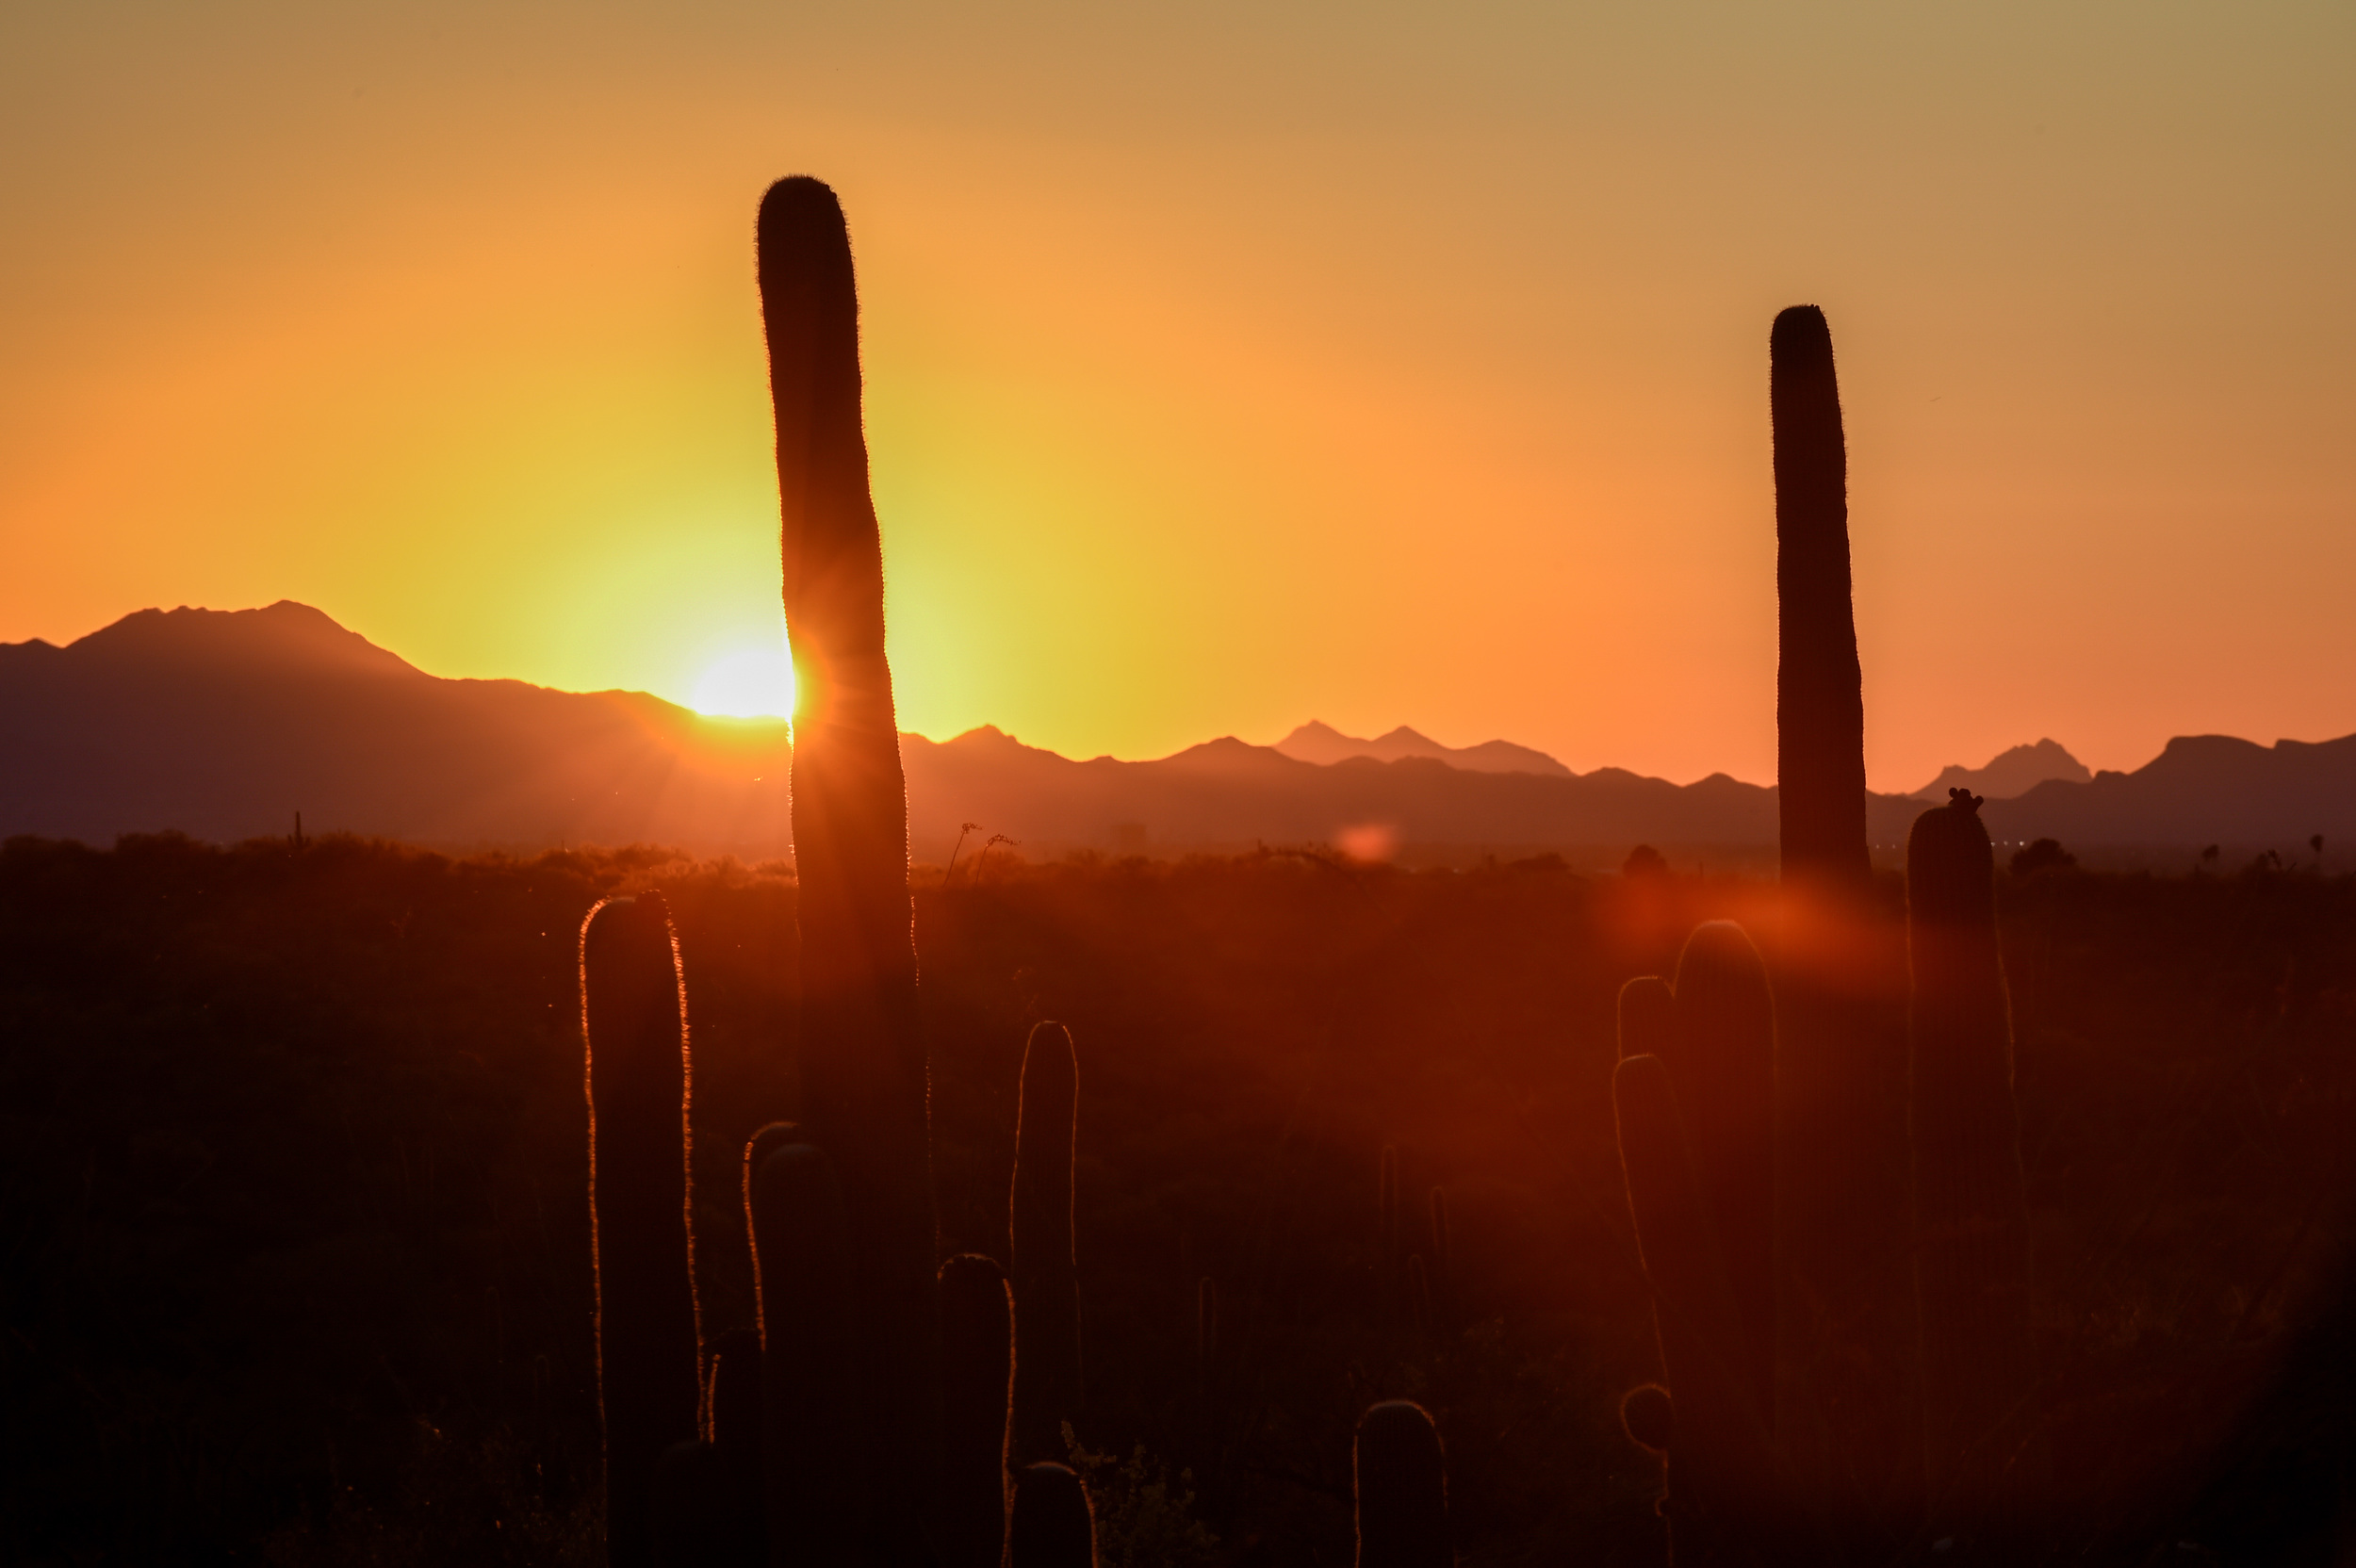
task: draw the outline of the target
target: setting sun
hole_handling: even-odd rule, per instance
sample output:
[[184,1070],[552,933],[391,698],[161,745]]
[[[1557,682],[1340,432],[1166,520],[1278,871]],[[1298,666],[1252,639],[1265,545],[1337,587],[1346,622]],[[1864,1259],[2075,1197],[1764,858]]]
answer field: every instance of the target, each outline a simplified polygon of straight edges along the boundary
[[695,683],[692,707],[705,714],[744,717],[791,717],[795,685],[791,662],[784,651],[754,648],[730,653],[712,664]]

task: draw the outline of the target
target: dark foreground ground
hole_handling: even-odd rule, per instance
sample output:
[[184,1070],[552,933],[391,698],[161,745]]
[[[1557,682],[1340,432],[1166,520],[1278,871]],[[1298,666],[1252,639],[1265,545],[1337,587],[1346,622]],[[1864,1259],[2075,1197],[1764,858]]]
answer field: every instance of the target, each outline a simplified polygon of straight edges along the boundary
[[[462,861],[355,841],[216,849],[158,838],[103,851],[20,839],[0,857],[0,1561],[596,1562],[596,1452],[575,942],[586,906],[617,887],[661,886],[677,912],[693,1002],[704,1300],[713,1327],[750,1319],[734,1166],[749,1131],[792,1109],[790,878],[639,852]],[[1612,996],[1625,976],[1664,969],[1695,919],[1759,912],[1756,882],[1573,876],[1556,862],[1413,874],[1272,855],[1177,864],[987,865],[920,890],[943,1247],[1004,1254],[1016,1075],[1027,1025],[1048,1016],[1072,1025],[1083,1072],[1079,1225],[1090,1384],[1079,1442],[1098,1454],[1108,1565],[1349,1562],[1350,1429],[1374,1397],[1423,1398],[1445,1431],[1464,1562],[1660,1562],[1659,1466],[1618,1431],[1616,1396],[1658,1372],[1612,1133]],[[2332,1560],[2356,1435],[2342,1264],[2356,1163],[2356,881],[2264,869],[2176,880],[2048,872],[2003,887],[2050,1405],[2057,1555],[2092,1562]],[[1443,1186],[1454,1221],[1450,1266],[1429,1322],[1383,1286],[1376,1174],[1383,1145],[1398,1145],[1415,1214]],[[1217,1281],[1221,1319],[1207,1366],[1197,1359],[1197,1281]]]

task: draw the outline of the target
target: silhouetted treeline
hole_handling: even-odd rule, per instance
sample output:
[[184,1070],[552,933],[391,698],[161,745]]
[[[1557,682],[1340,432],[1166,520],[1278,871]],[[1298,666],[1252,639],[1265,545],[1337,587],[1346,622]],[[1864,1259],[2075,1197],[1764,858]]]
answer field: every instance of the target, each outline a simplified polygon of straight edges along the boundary
[[[601,1548],[577,953],[582,915],[608,892],[659,888],[677,924],[695,1033],[698,1233],[742,1233],[740,1159],[756,1127],[799,1111],[786,973],[794,887],[777,872],[626,853],[465,861],[339,839],[226,849],[151,838],[106,851],[19,839],[0,852],[0,1558],[45,1560],[591,1561]],[[1005,1265],[1020,1070],[1034,1021],[1069,1025],[1086,1086],[1076,1165],[1076,1244],[1088,1347],[1079,1440],[1104,1475],[1146,1449],[1121,1516],[1156,1475],[1191,1471],[1193,1533],[1231,1562],[1347,1561],[1353,1429],[1372,1403],[1411,1396],[1433,1412],[1448,1449],[1450,1517],[1464,1561],[1659,1560],[1659,1463],[1620,1431],[1619,1395],[1661,1375],[1612,1129],[1613,994],[1628,975],[1671,972],[1686,932],[1714,915],[1759,923],[1765,886],[1643,874],[1586,879],[1546,862],[1414,874],[1302,856],[1021,867],[1004,857],[917,882],[941,1256],[981,1252]],[[2164,1540],[2276,1561],[2329,1547],[2348,1434],[2333,1270],[2344,1233],[2356,1038],[2356,883],[2292,872],[2158,880],[2057,871],[1999,881],[2035,1263],[2038,1366],[2054,1378],[2044,1462],[2079,1507],[2091,1560],[2139,1560]],[[698,1259],[708,1335],[753,1321],[742,1250],[713,1246]],[[1384,1146],[1396,1148],[1392,1234],[1381,1198]],[[1430,1235],[1432,1187],[1444,1190],[1446,1248]]]

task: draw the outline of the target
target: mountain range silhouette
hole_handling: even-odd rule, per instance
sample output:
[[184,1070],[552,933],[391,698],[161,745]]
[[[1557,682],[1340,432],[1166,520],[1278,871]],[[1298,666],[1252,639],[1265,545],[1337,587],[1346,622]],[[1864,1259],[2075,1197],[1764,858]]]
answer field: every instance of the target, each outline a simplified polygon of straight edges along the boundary
[[[782,721],[708,718],[640,692],[566,693],[517,681],[436,678],[300,603],[283,601],[260,610],[142,610],[62,648],[40,641],[0,645],[0,836],[33,834],[104,843],[123,833],[174,830],[219,841],[289,833],[299,810],[310,834],[342,830],[458,850],[646,841],[761,859],[788,854],[789,732]],[[913,852],[920,862],[946,862],[969,822],[1036,857],[1077,849],[1159,853],[1330,842],[1354,825],[1388,827],[1409,861],[1446,862],[1552,850],[1604,864],[1638,841],[1735,859],[1774,854],[1775,791],[1718,774],[1684,786],[1611,767],[1579,775],[1545,754],[1502,741],[1451,749],[1403,727],[1367,742],[1311,722],[1269,747],[1223,737],[1152,761],[1065,759],[986,726],[941,743],[904,733]],[[2356,736],[2315,743],[2180,736],[2143,769],[2089,776],[2054,742],[2013,748],[1981,770],[1953,768],[1917,796],[1872,795],[1868,814],[1875,844],[1898,846],[1923,802],[1955,784],[1989,796],[1985,814],[2000,841],[2056,837],[2074,849],[2175,851],[2209,844],[2300,854],[2312,835],[2356,841]]]

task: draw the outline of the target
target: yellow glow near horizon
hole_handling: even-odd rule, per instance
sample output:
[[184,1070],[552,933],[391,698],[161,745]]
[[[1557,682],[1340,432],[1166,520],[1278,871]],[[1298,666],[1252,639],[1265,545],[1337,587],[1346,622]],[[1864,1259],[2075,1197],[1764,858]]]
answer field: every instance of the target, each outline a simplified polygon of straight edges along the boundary
[[696,681],[691,705],[696,711],[714,716],[791,718],[796,685],[791,662],[782,650],[753,648],[732,652],[710,665]]
[[1870,779],[1895,791],[2049,734],[2093,767],[2140,766],[2174,733],[2318,740],[2355,731],[2356,305],[2356,7],[2312,0],[2233,7],[1678,0],[1661,6],[1256,7],[947,6],[933,0],[562,8],[548,0],[173,8],[90,0],[12,11],[0,53],[0,162],[11,223],[0,258],[0,641],[74,639],[140,608],[304,601],[432,673],[695,696],[720,656],[778,640],[777,508],[750,228],[769,179],[814,172],[841,192],[857,243],[868,423],[900,727],[940,737],[987,723],[1068,755],[1159,756],[1223,733],[1268,743],[1313,716],[1362,736],[1405,723],[1453,745],[1506,737],[1585,769],[1773,779],[1776,607],[1765,347],[1775,310],[1808,300],[1829,314],[1846,413]]

